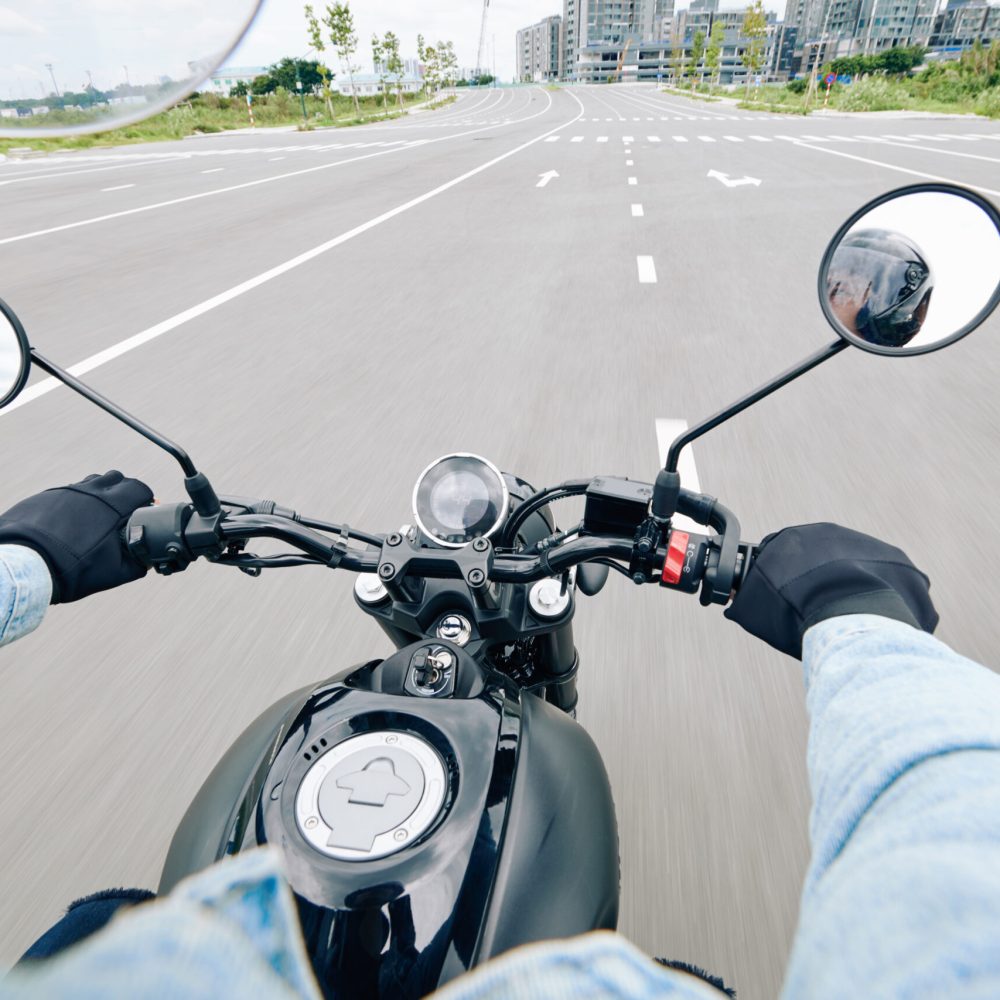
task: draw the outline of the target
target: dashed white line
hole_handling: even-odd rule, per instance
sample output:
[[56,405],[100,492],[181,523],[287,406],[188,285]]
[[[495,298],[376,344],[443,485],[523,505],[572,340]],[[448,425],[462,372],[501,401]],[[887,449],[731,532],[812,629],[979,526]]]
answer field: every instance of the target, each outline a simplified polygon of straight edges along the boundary
[[713,137],[705,135],[699,135],[698,138],[702,141],[708,143],[713,143],[716,141]]
[[633,186],[637,186],[637,178],[631,175],[628,179],[628,185]]
[[269,159],[268,162],[276,162],[278,161],[286,159],[283,155],[278,157],[274,157]]
[[102,192],[109,192],[121,190],[131,188],[135,186],[135,183],[130,183],[101,189]]
[[549,136],[543,141],[548,142],[555,142],[559,141],[560,137],[558,136]]
[[743,141],[741,138],[729,135],[724,135],[723,138],[731,142],[739,143]]
[[573,136],[570,141],[573,143],[578,143],[583,141],[584,137],[582,136]]
[[651,136],[647,136],[647,141],[651,143],[659,143],[661,140],[659,136],[653,135],[649,135]]
[[632,217],[644,217],[644,212],[643,205],[639,203],[632,203],[631,206],[631,213]]
[[626,166],[634,166],[634,162],[632,159],[628,159],[624,162]]
[[608,142],[608,136],[598,136],[596,141],[599,143],[604,143]]
[[652,256],[644,255],[640,255],[636,257],[637,265],[638,279],[640,283],[657,283],[657,279],[654,260]]
[[687,137],[678,135],[675,135],[672,137],[674,141],[679,143],[683,143],[688,141]]
[[757,135],[752,135],[748,137],[754,141],[763,142],[770,142],[772,139]]
[[202,174],[207,174],[211,173],[220,172],[226,168],[220,167],[216,168],[211,168],[201,171]]

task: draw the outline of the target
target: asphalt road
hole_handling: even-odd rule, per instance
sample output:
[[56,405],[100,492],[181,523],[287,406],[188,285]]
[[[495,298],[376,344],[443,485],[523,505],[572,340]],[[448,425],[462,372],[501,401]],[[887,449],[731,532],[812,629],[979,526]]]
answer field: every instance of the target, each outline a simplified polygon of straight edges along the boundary
[[[439,453],[476,451],[539,485],[602,472],[652,479],[658,466],[657,419],[694,421],[832,339],[816,303],[815,272],[829,236],[853,210],[878,193],[929,176],[1000,189],[1000,127],[981,120],[770,116],[625,87],[493,90],[464,95],[455,106],[381,125],[322,132],[262,131],[0,164],[0,294],[21,314],[33,344],[184,445],[221,491],[272,497],[300,510],[382,532],[406,523],[413,479]],[[0,824],[0,964],[8,963],[77,896],[114,884],[154,886],[173,829],[204,777],[245,724],[281,694],[388,649],[351,601],[352,578],[318,570],[274,571],[257,580],[207,565],[52,610],[40,631],[0,653],[0,756],[6,768]],[[576,621],[582,661],[580,718],[600,745],[616,791],[623,867],[622,931],[646,951],[699,962],[738,986],[742,1000],[773,998],[781,983],[808,853],[807,725],[799,666],[747,637],[713,608],[614,578],[599,598],[582,598]],[[897,362],[849,351],[703,439],[693,450],[701,486],[737,511],[749,539],[786,524],[829,518],[889,538],[929,572],[942,619],[939,635],[966,654],[996,666],[999,526],[989,513],[1000,486],[997,319],[942,353]],[[0,415],[0,509],[39,489],[114,466],[147,480],[162,499],[182,498],[180,472],[166,456],[86,403],[35,378],[21,405]],[[639,282],[638,257],[652,257],[656,283]],[[708,171],[761,181],[728,188]]]

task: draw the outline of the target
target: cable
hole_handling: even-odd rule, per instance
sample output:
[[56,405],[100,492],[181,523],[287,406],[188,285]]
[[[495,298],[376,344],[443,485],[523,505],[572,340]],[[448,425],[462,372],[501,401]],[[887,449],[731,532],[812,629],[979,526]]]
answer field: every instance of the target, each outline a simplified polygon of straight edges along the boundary
[[[343,533],[343,527],[338,525],[302,515],[296,515],[296,521],[305,526],[317,530],[338,534]],[[348,528],[347,533],[351,538],[356,539],[376,548],[381,548],[384,541],[384,537],[367,533],[353,528]]]
[[601,557],[587,561],[600,564],[610,567],[620,573],[631,581],[632,577],[628,569],[612,559],[605,557]]
[[569,480],[557,486],[544,489],[539,491],[527,499],[513,511],[505,524],[497,543],[498,547],[512,548],[516,540],[518,529],[532,514],[553,502],[585,493],[592,480]]

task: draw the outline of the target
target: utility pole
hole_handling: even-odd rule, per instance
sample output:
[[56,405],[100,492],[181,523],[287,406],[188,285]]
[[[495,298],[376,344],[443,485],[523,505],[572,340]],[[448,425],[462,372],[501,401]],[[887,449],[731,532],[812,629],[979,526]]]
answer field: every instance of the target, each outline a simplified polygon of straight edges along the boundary
[[123,65],[124,73],[125,73],[126,83],[129,89],[131,89],[131,85],[129,77],[129,73],[127,65]]
[[483,7],[479,42],[477,51],[476,70],[477,77],[483,75],[483,62],[485,42],[485,37],[489,4],[489,0],[483,0]]
[[299,65],[297,61],[295,65],[296,81],[296,88],[299,94],[301,103],[303,122],[304,125],[308,125],[304,97],[303,85],[300,74]]
[[61,98],[62,96],[57,83],[54,75],[53,64],[47,62],[45,65],[49,72],[52,80],[56,96]]

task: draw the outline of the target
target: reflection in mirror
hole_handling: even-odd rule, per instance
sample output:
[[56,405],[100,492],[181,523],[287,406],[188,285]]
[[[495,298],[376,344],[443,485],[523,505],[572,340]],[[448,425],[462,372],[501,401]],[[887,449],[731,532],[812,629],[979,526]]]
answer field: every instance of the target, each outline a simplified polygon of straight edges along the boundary
[[[198,87],[222,62],[245,33],[262,0],[176,0],[29,0],[0,5],[0,138],[96,132],[140,120],[169,107]],[[222,92],[229,94],[224,78],[218,82]]]
[[985,318],[987,307],[995,306],[1000,287],[1000,227],[995,209],[968,192],[937,190],[904,191],[861,214],[827,253],[819,288],[825,313],[839,333],[854,344],[879,353],[910,354],[929,352],[965,334]]
[[21,338],[8,318],[0,311],[0,408],[10,401],[22,387],[29,361]]

